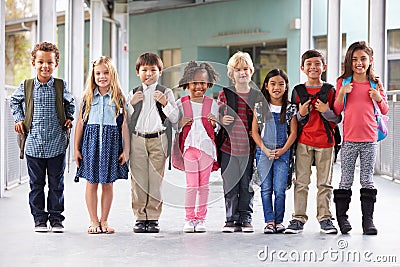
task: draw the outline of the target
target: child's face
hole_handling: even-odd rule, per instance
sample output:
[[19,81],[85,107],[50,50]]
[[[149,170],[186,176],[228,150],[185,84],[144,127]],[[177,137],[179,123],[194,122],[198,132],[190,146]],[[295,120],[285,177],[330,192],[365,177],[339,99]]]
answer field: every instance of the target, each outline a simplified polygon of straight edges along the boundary
[[98,64],[100,65],[96,65],[93,70],[94,72],[94,77],[96,85],[100,88],[98,89],[108,89],[109,88],[111,83],[110,74],[108,68],[103,64]]
[[190,91],[191,95],[191,98],[202,97],[206,92],[208,88],[208,84],[209,82],[208,77],[208,73],[205,71],[198,71],[194,74],[193,79],[193,81],[189,82],[188,87]]
[[242,85],[247,85],[251,80],[252,74],[253,74],[251,69],[247,66],[245,65],[243,66],[236,66],[234,69],[233,76],[235,83],[235,84]]
[[326,69],[326,65],[324,64],[323,63],[320,57],[313,57],[305,60],[303,66],[301,66],[301,70],[306,74],[309,79],[320,79],[320,78],[322,74]]
[[138,71],[136,72],[138,77],[140,78],[141,82],[149,86],[157,82],[162,73],[159,69],[157,65],[144,65],[140,66]]
[[56,62],[56,56],[54,52],[48,52],[40,50],[39,49],[36,53],[36,57],[33,62],[32,60],[32,65],[35,69],[37,73],[37,77],[38,79],[41,83],[45,83],[49,81],[52,74],[58,65]]
[[365,51],[361,50],[355,50],[352,57],[352,69],[355,75],[356,74],[366,74],[366,73],[368,69],[371,65],[373,61],[373,58],[368,55]]
[[280,100],[281,100],[284,93],[285,93],[286,87],[286,83],[284,79],[279,75],[271,77],[265,85],[268,91],[271,98],[271,99]]

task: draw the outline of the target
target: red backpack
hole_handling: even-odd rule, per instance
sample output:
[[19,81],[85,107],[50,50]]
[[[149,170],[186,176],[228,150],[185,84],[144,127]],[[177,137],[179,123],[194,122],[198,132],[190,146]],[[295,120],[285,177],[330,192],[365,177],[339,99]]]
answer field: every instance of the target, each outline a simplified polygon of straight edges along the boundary
[[[185,140],[191,128],[191,125],[185,125],[180,133],[176,132],[175,139],[173,145],[171,154],[173,167],[180,170],[185,170],[184,165],[183,153]],[[202,122],[205,129],[208,135],[215,145],[215,133],[211,123],[207,118],[209,113],[210,113],[213,100],[212,98],[205,96],[204,97],[202,108]],[[181,98],[182,108],[183,106],[184,117],[193,118],[193,113],[190,101],[190,96],[188,95]],[[219,169],[219,165],[217,161],[214,161],[212,171],[215,171]]]

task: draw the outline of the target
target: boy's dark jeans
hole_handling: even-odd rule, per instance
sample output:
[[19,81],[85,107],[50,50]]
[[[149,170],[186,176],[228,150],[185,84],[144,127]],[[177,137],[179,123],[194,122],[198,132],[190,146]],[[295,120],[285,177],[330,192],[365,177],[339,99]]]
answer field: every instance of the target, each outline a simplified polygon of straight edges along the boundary
[[241,157],[233,156],[227,153],[221,152],[221,169],[225,199],[226,217],[226,221],[232,221],[240,223],[252,221],[254,191],[249,188],[250,182],[252,178],[253,164],[254,155],[245,156]]
[[[60,155],[52,158],[37,158],[26,155],[28,173],[30,177],[30,186],[31,190],[29,194],[29,201],[31,212],[34,218],[34,221],[46,222],[63,221],[65,217],[61,214],[64,210],[64,181],[65,159],[65,155],[64,153]],[[45,210],[45,194],[44,189],[46,182],[46,172],[47,172],[48,179],[47,212]]]

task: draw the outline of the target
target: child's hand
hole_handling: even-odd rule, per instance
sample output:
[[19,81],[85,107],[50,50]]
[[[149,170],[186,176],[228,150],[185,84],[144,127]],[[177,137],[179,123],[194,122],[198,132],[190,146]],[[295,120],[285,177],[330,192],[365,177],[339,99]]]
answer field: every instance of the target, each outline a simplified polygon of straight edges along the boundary
[[156,90],[153,95],[154,100],[158,102],[164,107],[166,106],[168,102],[165,94],[157,90]]
[[352,83],[350,83],[346,85],[341,87],[340,89],[340,93],[345,94],[351,93],[352,89]]
[[125,164],[128,160],[129,159],[129,155],[125,155],[127,154],[124,152],[122,152],[118,158],[118,163],[121,165]]
[[285,150],[282,148],[278,149],[276,149],[275,152],[275,159],[277,159],[285,153],[286,153],[287,150]]
[[275,150],[273,150],[269,149],[263,145],[261,149],[262,149],[262,150],[265,154],[269,160],[273,160],[275,158],[275,154],[276,154]]
[[234,121],[234,117],[229,115],[224,115],[222,118],[222,124],[225,125],[229,125]]
[[329,103],[327,102],[328,103],[324,103],[319,99],[318,98],[314,106],[316,108],[314,109],[320,112],[320,113],[324,113],[325,112],[329,109]]
[[311,99],[310,99],[303,104],[300,103],[299,106],[299,114],[303,117],[304,117],[309,114],[309,109],[311,101]]
[[182,117],[181,121],[180,122],[179,128],[182,128],[187,125],[190,126],[192,125],[193,121],[193,119],[189,117]]
[[70,129],[70,127],[71,129],[73,125],[71,119],[66,119],[64,126],[65,127]]
[[142,91],[137,91],[134,95],[133,93],[132,99],[130,101],[131,105],[133,106],[137,104],[138,102],[143,101],[144,97],[144,95]]
[[80,151],[78,150],[74,150],[74,159],[77,167],[79,168],[80,166],[80,162],[82,159],[82,155]]
[[22,121],[24,120],[20,121],[16,123],[15,122],[14,128],[15,132],[16,132],[20,134],[24,133],[24,121]]
[[378,103],[382,101],[382,96],[381,96],[379,91],[383,90],[383,85],[380,83],[378,83],[377,88],[377,90],[376,90],[372,88],[370,88],[369,92],[369,96],[377,102],[378,102]]
[[208,121],[210,121],[212,125],[213,129],[214,128],[216,127],[216,123],[217,121],[215,116],[211,113],[209,114],[208,115]]

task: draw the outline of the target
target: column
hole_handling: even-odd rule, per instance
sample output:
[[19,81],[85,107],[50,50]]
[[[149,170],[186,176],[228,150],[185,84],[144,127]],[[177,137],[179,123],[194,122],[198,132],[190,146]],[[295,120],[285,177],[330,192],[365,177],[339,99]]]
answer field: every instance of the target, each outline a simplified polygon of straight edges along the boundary
[[102,49],[102,45],[103,37],[102,39],[103,23],[102,16],[103,8],[103,4],[101,0],[92,0],[90,3],[90,15],[91,13],[90,22],[90,60],[94,60],[101,56],[103,54]]
[[[300,40],[300,54],[302,54],[306,51],[310,49],[312,45],[311,40],[312,42],[312,0],[301,0],[301,19]],[[301,83],[306,81],[307,79],[306,75],[300,70],[299,69],[300,75],[300,81]]]
[[328,19],[327,42],[327,59],[328,63],[327,74],[327,82],[334,84],[336,79],[340,74],[341,70],[341,48],[342,44],[341,21],[341,13],[340,15],[341,7],[341,0],[328,0]]
[[37,0],[38,6],[37,10],[38,12],[38,21],[37,38],[36,42],[40,42],[45,41],[50,42],[55,44],[57,39],[56,38],[56,29],[57,25],[56,16],[56,1],[52,0]]
[[5,105],[5,96],[6,98],[5,91],[5,64],[4,66],[5,58],[5,1],[0,0],[0,124],[1,122],[0,129],[0,198],[4,196],[5,185],[6,177],[6,146],[5,142],[6,138],[6,129],[5,124],[6,126]]

